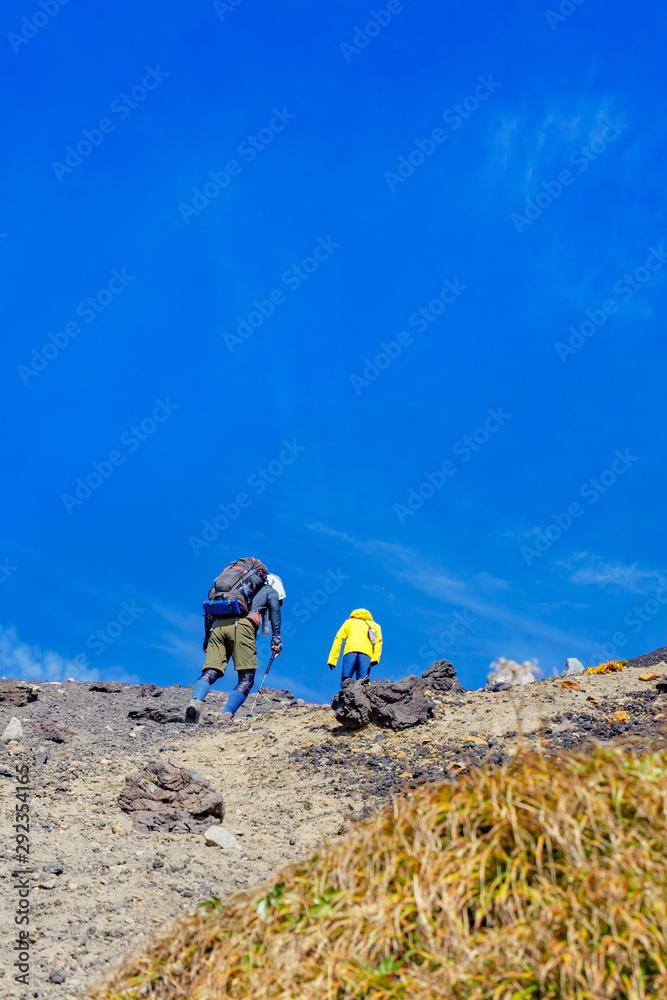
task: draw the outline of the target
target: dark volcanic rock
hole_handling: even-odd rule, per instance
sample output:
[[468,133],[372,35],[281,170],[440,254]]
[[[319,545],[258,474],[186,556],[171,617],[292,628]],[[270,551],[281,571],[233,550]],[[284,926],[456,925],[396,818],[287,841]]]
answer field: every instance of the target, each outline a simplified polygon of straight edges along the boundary
[[186,832],[200,830],[211,825],[211,821],[222,821],[226,812],[222,795],[196,772],[182,768],[169,762],[149,761],[145,768],[127,778],[126,783],[118,798],[118,806],[131,816],[135,829],[141,832],[160,831]]
[[628,661],[627,666],[632,668],[636,667],[643,668],[651,667],[663,662],[667,662],[667,647],[662,647],[654,651],[635,658]]
[[160,705],[148,704],[147,706],[130,710],[128,713],[128,718],[138,721],[151,721],[159,724],[184,723],[184,708],[177,705]]
[[66,726],[61,724],[54,724],[39,722],[34,725],[33,731],[35,736],[40,739],[60,744],[70,741],[74,735],[73,731]]
[[360,681],[345,680],[339,694],[331,701],[337,721],[347,728],[357,729],[371,721],[380,727],[402,730],[425,722],[434,715],[434,704],[425,693],[429,683],[422,678],[410,676],[397,681],[378,680],[370,682],[367,678]]
[[22,707],[38,699],[38,692],[33,690],[33,686],[22,680],[0,680],[0,703],[10,704],[18,707]]
[[150,683],[141,686],[140,691],[140,697],[161,697],[162,693],[162,688],[157,687],[154,683]]
[[435,662],[422,674],[422,678],[428,682],[428,688],[436,693],[462,692],[465,690],[457,679],[456,671],[451,662],[444,659]]
[[378,680],[370,682],[366,679],[355,683],[351,679],[343,680],[342,689],[332,702],[337,721],[348,729],[358,729],[371,722],[381,727],[396,730],[402,730],[425,722],[433,716],[435,706],[425,691],[435,694],[459,693],[465,691],[457,679],[456,671],[451,662],[444,659],[434,662],[420,677],[410,676],[397,681]]
[[340,692],[332,700],[332,705],[337,721],[348,729],[358,729],[368,724],[371,720],[372,707],[369,695],[370,684],[368,680],[354,681],[350,678],[343,680]]
[[372,706],[371,720],[379,726],[396,730],[402,730],[425,722],[433,716],[435,705],[425,693],[429,683],[412,675],[395,682],[380,680],[371,685],[370,699]]
[[119,693],[123,690],[121,684],[117,682],[105,682],[99,681],[91,684],[89,690],[94,692],[107,693]]

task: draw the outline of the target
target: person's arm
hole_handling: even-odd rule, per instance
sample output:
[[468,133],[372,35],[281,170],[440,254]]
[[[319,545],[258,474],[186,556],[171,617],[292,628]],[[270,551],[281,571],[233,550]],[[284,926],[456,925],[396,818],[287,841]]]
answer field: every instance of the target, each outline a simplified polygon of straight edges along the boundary
[[277,591],[273,588],[269,586],[266,599],[272,631],[271,646],[272,650],[278,655],[282,649],[281,634],[281,615],[280,602]]
[[341,648],[344,641],[347,638],[349,629],[349,619],[341,626],[336,635],[328,657],[328,664],[333,667],[336,665]]
[[372,659],[372,665],[378,665],[381,656],[383,641],[381,627],[375,622],[373,622],[377,635],[377,639],[374,647]]
[[256,592],[251,601],[250,608],[246,616],[251,621],[255,627],[258,632],[261,624],[262,611],[267,607],[267,600],[269,588],[268,585],[265,585]]

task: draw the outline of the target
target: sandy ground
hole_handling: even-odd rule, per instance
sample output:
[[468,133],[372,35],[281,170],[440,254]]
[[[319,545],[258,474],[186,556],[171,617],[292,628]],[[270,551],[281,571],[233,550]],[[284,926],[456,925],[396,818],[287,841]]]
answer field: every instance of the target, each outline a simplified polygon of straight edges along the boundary
[[[576,747],[589,738],[633,740],[638,747],[665,746],[666,696],[656,696],[654,683],[639,681],[641,670],[628,669],[619,674],[577,678],[582,690],[568,690],[553,678],[525,687],[519,695],[469,692],[440,699],[433,721],[400,734],[370,728],[353,734],[340,728],[328,707],[297,704],[237,722],[227,730],[210,723],[195,728],[177,724],[139,726],[126,716],[129,707],[147,703],[130,684],[119,694],[94,693],[84,683],[42,684],[38,700],[20,709],[0,704],[0,730],[13,715],[22,721],[23,739],[0,749],[2,799],[0,873],[4,905],[0,919],[0,995],[7,1000],[64,1000],[85,994],[86,985],[100,977],[113,962],[171,916],[191,909],[210,894],[222,897],[266,880],[281,864],[306,857],[316,847],[343,834],[351,822],[423,781],[456,778],[473,765],[496,766],[516,752],[519,710],[528,743],[551,755]],[[196,769],[223,794],[227,808],[223,826],[238,837],[239,849],[207,847],[201,834],[137,834],[116,801],[126,777],[153,758]],[[14,839],[16,772],[25,763],[32,776],[30,851],[30,891],[31,971],[29,988],[14,982],[12,945],[15,937]],[[50,724],[68,726],[67,742],[59,744],[44,738]],[[170,692],[171,701],[185,707],[190,689]],[[613,713],[627,710],[628,721],[613,722]],[[59,874],[43,870],[52,864],[63,867]],[[211,697],[212,712],[222,706]]]

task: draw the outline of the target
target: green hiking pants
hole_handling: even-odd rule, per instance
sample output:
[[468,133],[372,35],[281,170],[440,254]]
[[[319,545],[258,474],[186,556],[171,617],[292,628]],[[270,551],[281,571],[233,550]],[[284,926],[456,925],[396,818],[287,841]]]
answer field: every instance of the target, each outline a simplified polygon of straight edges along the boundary
[[233,659],[236,671],[257,670],[256,647],[256,628],[248,618],[239,618],[233,617],[219,617],[215,619],[210,633],[205,661],[202,670],[213,669],[224,675],[229,659]]

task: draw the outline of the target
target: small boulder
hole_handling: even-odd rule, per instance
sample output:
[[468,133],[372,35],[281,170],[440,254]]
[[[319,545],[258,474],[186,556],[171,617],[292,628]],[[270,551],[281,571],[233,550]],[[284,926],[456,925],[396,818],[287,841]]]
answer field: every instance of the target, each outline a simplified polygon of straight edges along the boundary
[[566,661],[562,676],[573,676],[585,672],[585,666],[576,658],[568,658]]
[[4,703],[13,705],[17,707],[23,707],[30,703],[35,702],[38,698],[38,689],[22,680],[2,680],[0,683],[0,704]]
[[6,743],[13,741],[20,741],[23,736],[23,729],[20,721],[17,717],[12,717],[2,733],[1,742]]
[[141,720],[154,722],[161,725],[168,724],[183,723],[185,718],[185,708],[177,705],[158,705],[149,703],[147,706],[135,709],[131,709],[128,713],[128,718],[138,721]]
[[140,697],[160,697],[162,694],[162,689],[159,688],[153,683],[141,685],[140,692]]
[[355,682],[351,679],[344,680],[341,690],[331,702],[337,722],[350,729],[358,729],[371,722],[383,728],[388,728],[399,731],[425,722],[434,715],[435,706],[426,693],[429,683],[422,678],[410,676],[397,681],[378,680],[370,682],[367,678]]
[[108,682],[98,681],[90,684],[89,690],[93,692],[106,693],[118,693],[122,692],[122,685],[118,682]]
[[422,674],[422,678],[427,681],[429,690],[430,689],[437,694],[454,692],[458,693],[464,691],[464,689],[457,678],[456,670],[451,663],[444,658],[431,664],[431,666]]
[[141,832],[183,832],[200,830],[204,826],[210,826],[212,820],[222,821],[226,812],[222,795],[211,785],[199,776],[194,776],[190,770],[179,767],[171,762],[149,761],[145,768],[127,778],[126,783],[118,798],[118,806],[130,815],[135,829]]
[[233,849],[238,850],[242,849],[236,837],[222,826],[212,826],[203,832],[206,846],[217,846],[225,850]]
[[370,723],[372,708],[368,692],[370,685],[368,680],[355,682],[352,678],[345,678],[342,683],[341,690],[332,700],[332,706],[337,721],[346,728],[356,730]]
[[34,724],[34,732],[36,736],[42,740],[62,744],[69,742],[74,735],[73,731],[63,724],[52,724],[41,722]]

